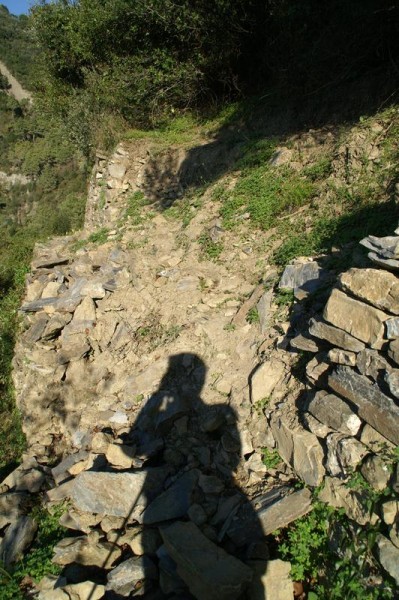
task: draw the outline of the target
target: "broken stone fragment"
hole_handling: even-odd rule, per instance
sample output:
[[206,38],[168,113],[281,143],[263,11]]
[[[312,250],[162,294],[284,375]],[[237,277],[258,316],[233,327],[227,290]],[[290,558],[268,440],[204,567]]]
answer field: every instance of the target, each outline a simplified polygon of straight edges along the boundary
[[292,264],[286,266],[279,284],[279,289],[293,289],[296,295],[302,292],[301,298],[305,297],[309,294],[314,292],[321,285],[323,272],[318,263],[314,261]]
[[390,371],[392,368],[385,358],[375,350],[373,350],[366,348],[357,355],[356,365],[361,374],[368,376],[378,382],[383,378],[385,371]]
[[323,439],[326,438],[329,433],[332,433],[332,430],[328,426],[321,422],[317,419],[310,413],[306,413],[302,415],[302,420],[304,425],[307,429],[318,437]]
[[385,523],[389,525],[393,525],[397,519],[399,514],[399,500],[392,500],[383,503],[381,508],[382,508],[383,519]]
[[226,535],[239,547],[243,545],[248,544],[260,539],[278,529],[286,527],[292,522],[308,513],[311,509],[311,492],[307,489],[303,489],[286,496],[281,497],[282,493],[288,491],[285,487],[281,490],[273,490],[262,497],[254,499],[257,504],[246,502],[242,505],[239,510],[235,510],[229,520]]
[[133,527],[127,529],[123,535],[118,540],[118,545],[122,546],[126,544],[128,545],[136,556],[141,556],[145,554],[154,555],[156,554],[158,549],[162,542],[158,529],[155,529],[147,527],[143,529],[140,527]]
[[391,369],[390,371],[385,373],[384,381],[385,379],[385,381],[388,385],[390,393],[396,398],[399,399],[399,369]]
[[31,544],[35,536],[37,529],[37,524],[31,517],[25,516],[21,516],[9,525],[0,543],[0,559],[5,566],[7,567],[21,558],[24,552]]
[[285,374],[285,365],[281,361],[274,359],[263,363],[261,363],[253,374],[250,381],[251,395],[251,399],[252,403],[255,403],[270,396],[275,388],[282,380]]
[[320,349],[320,345],[318,345],[314,339],[310,337],[305,335],[300,334],[290,340],[290,346],[295,349],[301,350],[307,352],[317,353]]
[[34,344],[43,337],[47,324],[48,320],[48,316],[42,316],[37,318],[31,327],[24,333],[22,338],[24,342],[28,345]]
[[273,290],[271,289],[264,293],[260,299],[257,304],[257,309],[259,317],[260,328],[262,333],[265,333],[270,324],[271,312],[271,305],[273,297]]
[[344,476],[353,471],[360,462],[367,452],[367,448],[357,440],[354,438],[345,436],[340,433],[333,433],[328,436],[326,441],[328,449],[326,466],[330,474],[334,476]]
[[292,600],[293,596],[293,583],[290,575],[291,567],[291,563],[277,559],[265,562],[261,561],[257,561],[252,564],[255,571],[255,575],[251,586],[250,595],[251,600],[266,600],[270,599],[277,600]]
[[191,505],[193,492],[198,480],[199,473],[196,469],[192,469],[184,474],[164,492],[155,498],[140,517],[139,521],[145,524],[151,524],[178,518],[186,515]]
[[323,465],[324,459],[324,452],[322,447],[316,436],[310,432],[305,430],[302,426],[295,422],[291,423],[291,421],[283,415],[276,414],[272,416],[270,424],[279,453],[286,463],[290,465],[301,479],[308,485],[315,487],[321,483],[325,472]]
[[355,352],[359,352],[365,348],[365,344],[348,333],[331,325],[319,319],[311,318],[309,325],[309,333],[317,338],[330,342],[333,346],[337,346],[346,350]]
[[57,485],[61,484],[65,480],[70,478],[69,470],[72,466],[81,461],[85,461],[89,455],[88,451],[83,450],[79,450],[81,451],[69,455],[56,466],[51,469],[51,473],[53,478]]
[[391,318],[386,321],[386,337],[389,339],[395,339],[399,337],[399,318],[397,317],[395,318]]
[[389,465],[380,456],[370,455],[365,460],[361,468],[362,475],[371,486],[378,491],[386,489],[391,476]]
[[194,597],[200,600],[234,600],[240,597],[250,583],[253,575],[251,569],[236,558],[228,554],[220,547],[216,545],[203,535],[196,525],[191,522],[177,522],[169,526],[161,529],[161,534],[168,553],[177,565],[177,572],[189,588]]
[[60,565],[67,565],[71,563],[75,563],[87,566],[99,566],[102,568],[110,568],[115,561],[120,557],[121,551],[116,545],[105,541],[96,541],[92,540],[88,537],[72,537],[65,538],[56,544],[54,551],[53,563]]
[[330,366],[327,356],[324,352],[321,352],[316,355],[307,363],[306,368],[306,374],[311,383],[316,386],[320,388],[324,388],[326,384],[329,370]]
[[388,351],[388,355],[399,367],[399,339],[394,339],[396,340],[392,340],[389,344]]
[[357,415],[352,410],[347,403],[337,396],[323,392],[317,392],[309,401],[307,410],[319,421],[334,430],[354,436],[357,434],[361,426],[361,421]]
[[378,309],[351,298],[338,289],[334,289],[331,294],[323,312],[324,319],[336,327],[345,331],[373,348],[379,348],[383,345],[385,329],[384,324],[389,315]]
[[347,351],[340,349],[335,348],[330,350],[327,355],[330,362],[349,366],[356,366],[356,354],[352,352]]
[[116,444],[109,444],[105,455],[108,462],[116,468],[127,469],[131,467],[136,453],[136,446],[131,446]]
[[340,283],[343,289],[362,301],[363,300],[379,309],[395,314],[399,315],[399,279],[392,273],[379,269],[363,269],[351,268],[340,276]]
[[5,489],[20,492],[27,491],[31,493],[37,493],[41,488],[45,482],[45,475],[43,471],[33,467],[38,465],[35,459],[30,459],[32,460],[25,461],[4,479],[0,487],[1,490],[5,485]]
[[50,319],[47,324],[42,336],[44,340],[50,340],[56,337],[62,330],[71,320],[71,314],[61,314],[55,313]]
[[377,452],[386,451],[394,448],[394,444],[382,435],[367,423],[366,423],[363,428],[361,432],[360,441],[374,452],[379,453]]
[[140,595],[148,591],[150,586],[150,582],[158,579],[158,569],[148,556],[139,556],[124,561],[110,572],[107,577],[107,590],[111,590],[120,596],[127,597],[132,593]]
[[57,255],[53,255],[49,256],[44,256],[39,258],[32,261],[31,266],[33,270],[42,269],[49,269],[58,265],[68,264],[70,259],[67,257],[61,257]]
[[336,371],[330,374],[328,381],[330,387],[337,393],[347,399],[357,407],[358,415],[386,438],[395,444],[399,444],[399,430],[398,426],[399,418],[399,408],[392,399],[382,393],[376,385],[372,385],[367,377],[358,374],[353,370],[348,367],[339,366]]
[[93,435],[91,446],[92,451],[97,454],[106,454],[109,445],[113,439],[111,435],[103,432],[98,432]]
[[[99,600],[103,598],[106,590],[105,586],[89,581],[84,581],[84,582],[73,584],[69,584],[61,589],[66,592],[68,600]],[[52,592],[56,591],[60,588],[56,588],[57,589]]]
[[399,549],[391,543],[392,542],[382,535],[378,534],[376,539],[377,551],[379,560],[384,569],[392,576],[399,586]]
[[59,523],[65,528],[83,532],[84,533],[90,533],[92,527],[96,526],[101,520],[100,516],[74,510],[75,509],[70,509],[69,511],[64,513],[60,518]]
[[124,473],[83,472],[76,477],[71,486],[71,497],[79,510],[104,515],[119,516],[131,519],[140,514],[148,504],[150,498],[158,495],[162,490],[164,482],[170,469],[163,467]]

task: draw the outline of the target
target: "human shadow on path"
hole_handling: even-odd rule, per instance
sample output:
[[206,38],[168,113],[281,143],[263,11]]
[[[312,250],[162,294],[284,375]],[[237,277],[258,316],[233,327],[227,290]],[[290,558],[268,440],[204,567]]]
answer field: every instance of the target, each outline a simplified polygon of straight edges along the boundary
[[[137,532],[142,557],[130,559],[139,564],[143,574],[140,592],[145,598],[158,599],[166,598],[211,600],[252,599],[265,598],[260,580],[266,569],[267,550],[261,525],[251,504],[234,481],[241,454],[241,447],[235,411],[227,404],[205,405],[200,396],[206,375],[206,365],[196,354],[186,353],[170,356],[168,368],[157,390],[143,407],[126,439],[127,443],[136,445],[136,461],[142,461],[146,476],[141,495],[125,523],[127,532]],[[234,520],[244,507],[249,528],[245,536],[241,527],[235,536]],[[107,597],[120,598],[119,593]]]

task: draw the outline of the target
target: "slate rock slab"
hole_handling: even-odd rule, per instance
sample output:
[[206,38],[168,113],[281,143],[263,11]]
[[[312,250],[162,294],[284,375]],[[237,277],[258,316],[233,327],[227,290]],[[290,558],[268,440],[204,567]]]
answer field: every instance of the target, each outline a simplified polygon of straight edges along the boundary
[[351,335],[374,348],[379,348],[382,344],[385,330],[384,323],[388,317],[385,313],[378,309],[357,300],[351,298],[338,289],[334,289],[325,307],[323,315],[324,319],[336,327],[345,331]]
[[80,537],[73,537],[65,538],[56,544],[54,551],[53,563],[60,565],[67,565],[73,563],[88,566],[97,566],[103,568],[110,568],[115,561],[120,557],[121,551],[116,545],[106,541],[93,541],[85,536]]
[[111,590],[122,596],[127,597],[134,592],[141,594],[145,592],[150,580],[156,580],[158,576],[158,569],[148,556],[138,556],[123,562],[110,572],[107,577],[108,583],[107,590]]
[[337,431],[355,436],[358,432],[362,422],[345,401],[333,394],[326,394],[322,392],[318,392],[310,400],[308,406],[308,411],[320,422]]
[[379,269],[362,269],[352,268],[340,276],[340,283],[343,289],[359,299],[364,301],[382,310],[398,315],[399,313],[399,279],[392,273]]
[[0,544],[0,559],[6,567],[18,560],[22,556],[24,552],[31,544],[35,536],[37,529],[37,524],[31,517],[21,516],[18,520],[9,526]]
[[279,284],[279,289],[287,289],[300,290],[306,294],[312,293],[320,286],[322,278],[321,276],[323,273],[319,264],[316,261],[306,262],[307,263],[291,264],[286,266]]
[[358,416],[368,423],[382,435],[395,444],[399,444],[399,408],[392,399],[381,392],[378,386],[371,384],[368,378],[357,373],[349,367],[340,366],[329,376],[328,383],[331,389],[354,404],[357,409]]
[[365,344],[348,333],[325,322],[319,319],[311,318],[309,325],[309,333],[313,336],[327,341],[333,345],[346,350],[356,352],[360,352],[365,348]]
[[289,495],[281,497],[280,490],[274,490],[265,495],[265,499],[260,499],[259,506],[254,507],[248,502],[244,504],[231,522],[227,530],[227,534],[238,547],[270,534],[277,529],[286,527],[292,522],[308,513],[311,509],[311,492],[305,488]]
[[186,515],[191,505],[193,492],[199,477],[199,472],[193,469],[184,474],[172,485],[164,492],[157,497],[145,510],[140,521],[146,524],[151,524],[168,520],[182,517]]
[[141,513],[150,501],[162,491],[164,482],[168,474],[168,468],[158,468],[122,473],[90,472],[83,472],[77,476],[71,490],[71,497],[78,509],[87,512],[111,516],[119,516],[127,519]]
[[199,600],[234,600],[240,597],[251,581],[253,575],[252,570],[238,559],[230,555],[203,535],[197,526],[191,522],[177,522],[160,530],[164,543],[169,554],[176,564],[178,574],[188,586],[193,596]]

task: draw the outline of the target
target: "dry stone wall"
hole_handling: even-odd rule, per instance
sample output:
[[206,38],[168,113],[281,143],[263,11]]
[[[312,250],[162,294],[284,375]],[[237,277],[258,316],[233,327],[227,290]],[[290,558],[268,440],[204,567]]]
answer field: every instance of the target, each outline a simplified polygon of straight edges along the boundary
[[[312,510],[312,490],[322,486],[319,498],[333,506],[344,508],[350,519],[362,525],[382,522],[381,533],[377,541],[378,557],[384,569],[398,582],[398,471],[391,458],[398,443],[399,288],[397,274],[381,267],[395,268],[395,240],[368,239],[377,268],[352,268],[341,276],[322,310],[303,311],[303,301],[322,287],[332,285],[334,278],[317,260],[300,259],[285,269],[279,287],[293,289],[297,299],[290,320],[273,326],[275,272],[268,268],[260,285],[250,278],[258,258],[235,247],[217,263],[199,260],[199,238],[204,229],[216,237],[224,234],[212,205],[197,213],[187,226],[145,209],[140,223],[131,224],[126,212],[130,195],[142,189],[152,155],[145,143],[119,146],[110,160],[100,156],[91,180],[85,232],[37,246],[21,312],[24,321],[14,360],[14,380],[29,447],[21,465],[2,482],[0,490],[0,553],[6,564],[12,564],[29,546],[36,533],[36,522],[27,514],[31,495],[44,494],[48,507],[67,500],[68,508],[61,519],[67,535],[54,549],[54,562],[64,568],[59,579],[45,578],[33,588],[41,600],[127,597],[140,592],[151,598],[292,599],[289,563],[271,557],[267,536]],[[390,489],[390,499],[377,503],[371,515],[360,494],[347,485],[358,470],[374,490]],[[306,380],[296,374],[297,351],[307,352]],[[280,457],[271,467],[264,459],[264,449],[278,450]],[[256,306],[261,323],[248,323],[245,315]],[[172,183],[167,194],[179,194],[169,170],[163,179]],[[106,225],[100,241],[87,237]]]

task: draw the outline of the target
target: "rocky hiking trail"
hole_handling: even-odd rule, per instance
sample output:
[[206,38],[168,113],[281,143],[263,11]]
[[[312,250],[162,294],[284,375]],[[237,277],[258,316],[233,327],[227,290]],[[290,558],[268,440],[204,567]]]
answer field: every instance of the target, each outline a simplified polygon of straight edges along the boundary
[[[2,531],[0,554],[10,566],[33,541],[37,526],[25,509],[31,495],[42,494],[48,507],[67,502],[61,521],[66,535],[54,548],[54,563],[63,567],[60,577],[49,576],[32,585],[40,600],[120,598],[143,594],[146,598],[291,599],[294,595],[289,562],[278,559],[269,536],[312,510],[312,491],[322,486],[318,499],[336,508],[343,508],[350,519],[362,526],[380,521],[376,558],[390,577],[399,584],[398,499],[398,468],[389,458],[399,442],[398,374],[399,298],[397,247],[399,237],[366,239],[370,259],[339,276],[322,258],[297,260],[286,268],[281,278],[266,259],[276,241],[249,229],[224,231],[217,202],[205,197],[202,205],[172,203],[183,192],[175,176],[184,161],[184,153],[158,168],[165,173],[159,190],[152,185],[147,163],[154,160],[147,143],[121,144],[110,158],[99,156],[90,182],[85,231],[37,245],[22,310],[24,317],[14,360],[14,382],[29,445],[22,464],[1,483]],[[374,490],[390,489],[389,495],[368,511],[359,492],[345,485],[357,468]],[[297,300],[290,311],[279,299],[279,289],[292,291]],[[142,191],[151,188],[158,204],[144,204]],[[300,583],[295,589],[296,598],[306,598]],[[374,586],[383,585],[371,567]],[[174,210],[156,210],[159,203]]]
[[4,63],[0,61],[0,71],[7,79],[10,85],[10,90],[9,88],[8,93],[14,97],[18,102],[25,100],[32,102],[32,97],[31,93],[25,90],[19,82],[12,74],[8,69]]

